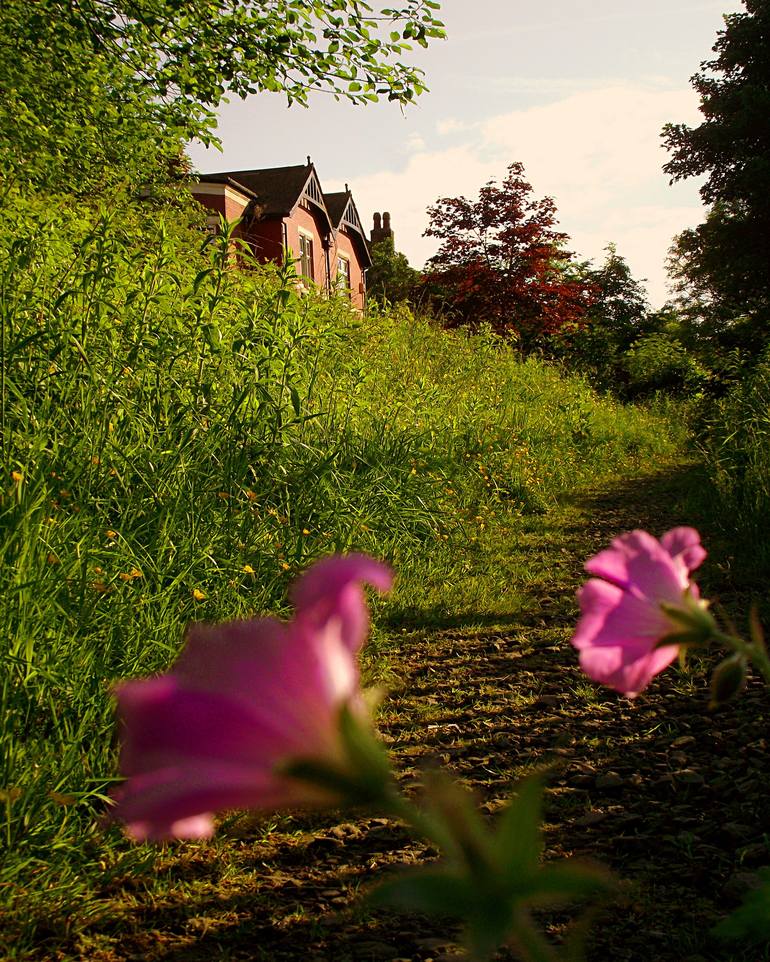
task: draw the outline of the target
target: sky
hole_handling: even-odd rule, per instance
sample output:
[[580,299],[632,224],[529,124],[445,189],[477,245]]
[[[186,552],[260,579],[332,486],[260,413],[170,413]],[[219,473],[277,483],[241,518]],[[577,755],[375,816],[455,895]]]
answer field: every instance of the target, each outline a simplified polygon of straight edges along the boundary
[[440,197],[475,196],[489,179],[503,180],[508,164],[520,160],[536,197],[551,196],[557,205],[560,228],[571,237],[568,246],[579,258],[601,263],[608,243],[615,243],[637,279],[645,281],[652,307],[661,307],[668,294],[664,263],[674,235],[704,218],[696,180],[670,185],[661,168],[668,156],[659,137],[665,122],[699,124],[698,98],[688,81],[703,60],[709,59],[724,14],[744,9],[739,0],[466,0],[444,0],[440,12],[448,37],[416,51],[408,61],[423,68],[430,91],[405,110],[387,102],[358,108],[323,94],[314,95],[309,108],[287,107],[282,94],[262,93],[224,105],[218,113],[222,153],[192,144],[189,153],[200,173],[299,164],[310,154],[325,191],[341,190],[349,183],[365,229],[371,228],[373,212],[389,210],[397,246],[418,269],[436,250],[436,240],[421,236],[428,224],[426,209]]

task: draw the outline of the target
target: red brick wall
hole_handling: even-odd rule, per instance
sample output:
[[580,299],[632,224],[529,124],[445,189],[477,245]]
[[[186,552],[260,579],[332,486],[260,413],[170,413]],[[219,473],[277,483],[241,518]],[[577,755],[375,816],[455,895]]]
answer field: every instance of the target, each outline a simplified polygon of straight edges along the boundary
[[251,244],[257,258],[263,263],[273,261],[279,264],[282,260],[283,242],[283,223],[281,219],[258,221],[252,224],[248,232],[248,240]]
[[[320,289],[325,289],[327,280],[326,257],[322,241],[323,222],[320,216],[315,214],[303,206],[298,205],[291,217],[285,219],[288,245],[296,261],[300,255],[300,229],[312,235],[313,241],[313,254],[314,282]],[[300,272],[300,267],[297,263],[297,271]]]
[[249,198],[224,185],[203,183],[192,186],[191,192],[198,202],[215,213],[222,214],[227,221],[234,221],[241,217],[249,203]]
[[332,279],[333,283],[337,276],[338,264],[338,253],[343,255],[348,259],[350,267],[351,304],[362,311],[365,307],[364,280],[364,271],[359,258],[358,249],[354,241],[346,231],[340,229],[336,236],[336,245],[332,252]]

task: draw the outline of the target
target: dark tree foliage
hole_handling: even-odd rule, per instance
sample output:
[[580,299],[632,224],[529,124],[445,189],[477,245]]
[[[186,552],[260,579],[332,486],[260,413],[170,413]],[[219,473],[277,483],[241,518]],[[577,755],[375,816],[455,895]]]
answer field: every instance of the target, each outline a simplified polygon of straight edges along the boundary
[[715,59],[703,63],[691,82],[700,96],[700,109],[704,119],[697,127],[669,123],[662,134],[672,157],[664,168],[674,181],[696,176],[706,176],[700,195],[711,208],[705,223],[678,236],[673,253],[674,276],[682,292],[692,296],[708,325],[729,329],[734,318],[749,317],[748,327],[766,341],[770,322],[770,257],[767,246],[770,235],[770,0],[744,0],[746,11],[728,15],[714,47]]
[[441,239],[440,251],[428,262],[423,282],[429,297],[449,325],[491,325],[495,331],[518,340],[525,350],[539,346],[564,325],[580,322],[591,302],[591,289],[577,273],[571,254],[563,248],[568,236],[557,229],[556,206],[551,198],[534,199],[531,185],[525,180],[523,164],[512,162],[501,185],[492,180],[481,189],[477,200],[444,197],[428,210],[430,224],[424,235]]
[[196,138],[213,143],[214,110],[226,95],[244,96],[259,91],[283,92],[290,103],[306,104],[309,92],[320,90],[361,105],[384,96],[404,105],[424,90],[422,73],[400,59],[413,43],[424,45],[443,34],[435,0],[402,0],[393,7],[372,7],[360,0],[33,0],[5,0],[0,6],[0,167],[5,182],[93,190],[107,177],[146,180],[153,165],[156,170],[180,155],[186,141]]
[[609,244],[602,264],[597,267],[590,262],[579,265],[579,275],[591,291],[591,302],[584,315],[578,322],[563,326],[550,340],[549,351],[570,367],[590,374],[604,388],[615,390],[621,389],[627,379],[622,356],[639,337],[648,332],[650,325],[649,307],[644,283],[633,277],[628,263],[613,244]]
[[420,276],[419,272],[410,266],[405,255],[395,250],[392,238],[385,238],[371,246],[372,266],[367,273],[367,295],[380,305],[392,304],[411,301]]

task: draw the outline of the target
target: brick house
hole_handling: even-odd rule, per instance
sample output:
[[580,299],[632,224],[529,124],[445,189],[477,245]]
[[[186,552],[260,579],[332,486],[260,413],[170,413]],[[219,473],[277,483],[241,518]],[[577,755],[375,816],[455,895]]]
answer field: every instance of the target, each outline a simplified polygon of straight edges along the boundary
[[348,290],[352,305],[362,311],[366,303],[365,272],[372,263],[365,235],[350,191],[324,194],[315,168],[308,157],[307,165],[203,174],[191,189],[196,199],[212,211],[210,222],[216,225],[220,214],[228,221],[241,220],[235,232],[248,243],[261,262],[281,261],[285,250],[290,252],[300,277],[328,292]]

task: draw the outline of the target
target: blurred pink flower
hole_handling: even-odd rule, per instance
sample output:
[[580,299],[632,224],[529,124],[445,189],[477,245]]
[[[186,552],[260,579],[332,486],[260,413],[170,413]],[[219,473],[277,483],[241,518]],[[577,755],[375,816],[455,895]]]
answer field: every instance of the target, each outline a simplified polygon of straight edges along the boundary
[[322,791],[280,773],[281,764],[297,757],[332,764],[345,764],[339,730],[340,711],[346,706],[363,715],[356,656],[368,630],[368,611],[361,584],[362,580],[388,591],[393,577],[387,567],[361,554],[328,558],[316,564],[297,582],[293,594],[296,605],[295,617],[288,623],[269,618],[210,625],[194,623],[188,630],[185,649],[169,673],[155,678],[125,682],[116,689],[122,740],[121,769],[127,779],[116,792],[115,816],[127,823],[127,832],[137,840],[179,837],[207,837],[213,832],[213,812],[234,808],[275,808],[325,800]]
[[[705,617],[705,604],[700,601],[697,586],[690,581],[690,572],[700,565],[706,555],[697,531],[688,527],[677,527],[666,533],[659,541],[645,531],[637,530],[616,538],[610,547],[588,560],[584,569],[597,577],[588,581],[578,592],[581,616],[571,642],[579,650],[581,668],[592,679],[633,697],[646,687],[655,675],[663,670],[677,657],[679,643],[655,647],[667,636],[686,634],[687,625],[682,619]],[[674,617],[664,609],[676,608],[681,618]]]

